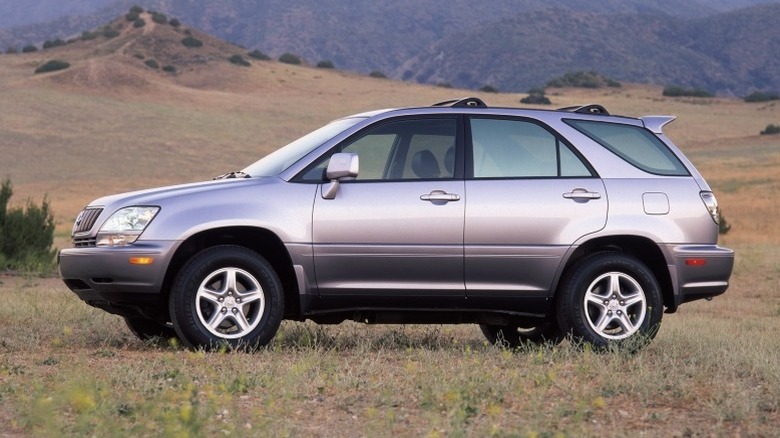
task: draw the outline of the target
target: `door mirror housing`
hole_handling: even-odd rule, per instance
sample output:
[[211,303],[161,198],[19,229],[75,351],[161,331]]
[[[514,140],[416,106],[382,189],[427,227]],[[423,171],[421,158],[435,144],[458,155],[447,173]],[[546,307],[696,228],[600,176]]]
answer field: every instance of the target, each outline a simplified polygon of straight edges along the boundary
[[358,176],[359,168],[359,156],[355,153],[335,153],[330,159],[326,171],[326,178],[331,181],[322,187],[322,197],[325,199],[334,199],[338,190],[340,181],[344,180],[353,179]]

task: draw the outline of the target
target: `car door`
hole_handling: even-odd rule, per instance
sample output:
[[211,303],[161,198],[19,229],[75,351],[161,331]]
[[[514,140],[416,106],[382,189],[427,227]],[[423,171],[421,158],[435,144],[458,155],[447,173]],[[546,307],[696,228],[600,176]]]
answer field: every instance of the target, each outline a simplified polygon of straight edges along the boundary
[[[458,298],[461,303],[464,297],[463,252],[464,182],[456,160],[462,169],[462,159],[458,159],[458,121],[455,117],[394,120],[369,129],[331,152],[357,152],[359,159],[359,173],[354,181],[342,181],[334,199],[326,199],[318,193],[314,202],[313,219],[313,254],[318,289],[321,297],[339,297],[349,300],[352,307],[367,306],[447,306],[443,298]],[[321,175],[327,164],[324,160],[312,173]],[[399,301],[398,297],[416,297],[414,301]]]
[[605,227],[607,213],[607,197],[603,183],[580,157],[558,136],[548,128],[532,120],[515,118],[471,117],[467,123],[469,133],[466,190],[468,195],[464,233],[465,257],[465,280],[468,298],[504,299],[508,303],[547,299],[554,277],[567,250],[581,237]]

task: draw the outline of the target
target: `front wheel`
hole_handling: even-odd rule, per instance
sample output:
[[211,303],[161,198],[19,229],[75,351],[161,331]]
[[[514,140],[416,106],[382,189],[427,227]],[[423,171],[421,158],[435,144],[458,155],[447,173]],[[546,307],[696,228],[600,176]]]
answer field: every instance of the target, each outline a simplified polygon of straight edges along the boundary
[[563,280],[557,301],[557,315],[562,333],[571,334],[574,341],[588,343],[601,348],[611,345],[626,346],[630,348],[639,348],[653,338],[657,332],[662,318],[663,303],[659,285],[653,274],[646,265],[631,256],[615,253],[604,253],[587,258],[574,267],[573,271]]
[[191,347],[212,348],[221,345],[257,347],[268,344],[278,329],[283,315],[284,299],[280,280],[271,266],[262,256],[244,247],[225,245],[206,249],[197,254],[185,264],[173,284],[169,304],[172,322],[176,331],[184,342]]

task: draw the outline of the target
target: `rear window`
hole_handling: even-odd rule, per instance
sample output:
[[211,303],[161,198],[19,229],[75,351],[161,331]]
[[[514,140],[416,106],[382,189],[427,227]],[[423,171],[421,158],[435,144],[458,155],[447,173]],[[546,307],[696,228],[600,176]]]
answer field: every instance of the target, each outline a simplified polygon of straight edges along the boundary
[[684,176],[689,174],[684,165],[665,144],[652,133],[642,127],[636,126],[594,121],[568,119],[564,121],[568,124],[589,137],[634,166],[642,170],[653,174],[669,176]]

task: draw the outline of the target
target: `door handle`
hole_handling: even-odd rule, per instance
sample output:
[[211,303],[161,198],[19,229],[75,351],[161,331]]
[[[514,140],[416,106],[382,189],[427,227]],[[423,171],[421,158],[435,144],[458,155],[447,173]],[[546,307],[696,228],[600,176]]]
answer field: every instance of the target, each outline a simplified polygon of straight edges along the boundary
[[584,201],[601,198],[601,194],[597,192],[592,192],[582,188],[577,188],[569,192],[565,192],[562,196],[567,199],[572,199],[576,201]]
[[444,202],[459,201],[461,197],[457,194],[450,194],[445,191],[441,190],[434,190],[427,194],[420,195],[420,199],[424,201],[439,202]]

